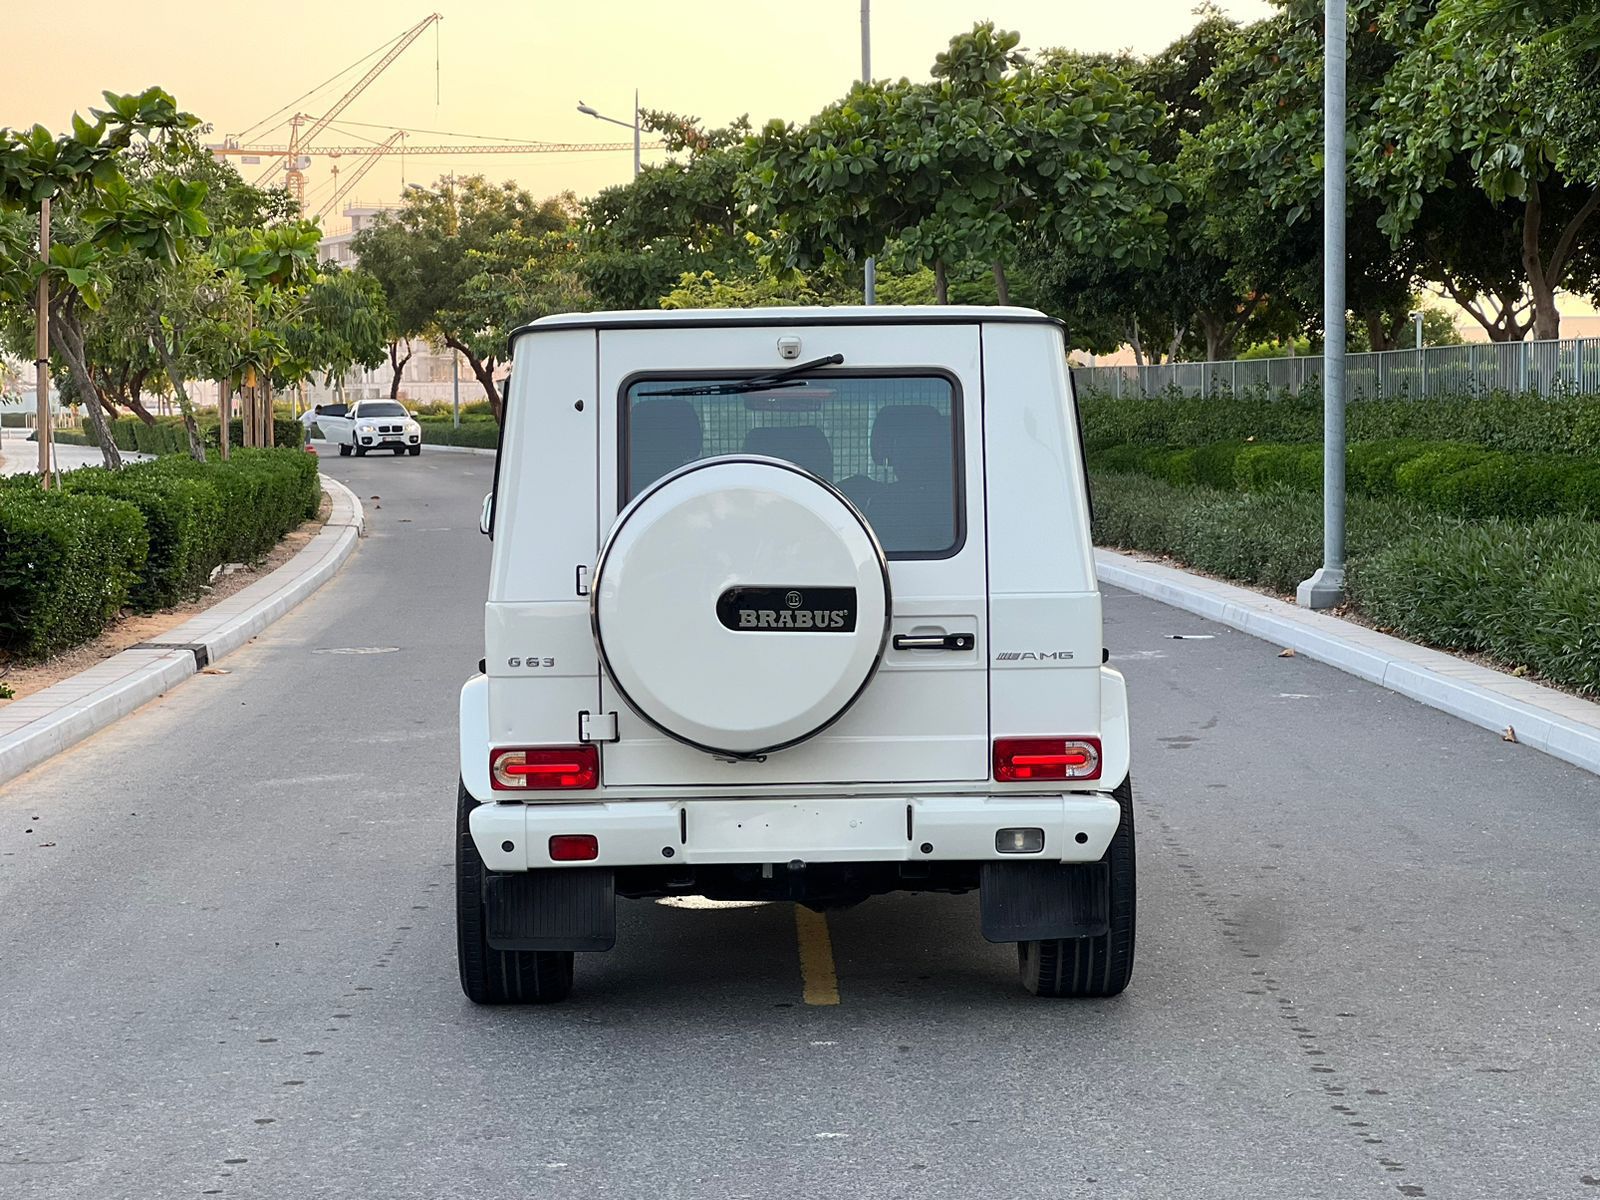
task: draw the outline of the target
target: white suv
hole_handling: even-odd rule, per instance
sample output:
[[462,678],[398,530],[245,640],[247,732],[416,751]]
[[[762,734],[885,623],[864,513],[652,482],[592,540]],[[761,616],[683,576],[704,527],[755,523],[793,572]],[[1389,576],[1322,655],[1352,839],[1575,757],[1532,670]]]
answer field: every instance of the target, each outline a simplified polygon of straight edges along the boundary
[[485,624],[486,668],[461,691],[458,880],[459,970],[466,995],[481,1004],[561,1000],[572,987],[573,952],[612,948],[617,896],[793,901],[824,910],[890,891],[979,892],[983,936],[1018,945],[1023,985],[1041,996],[1108,996],[1127,986],[1134,956],[1135,862],[1124,679],[1103,664],[1102,621],[1076,412],[1058,324],[1023,308],[872,308],[599,313],[545,318],[513,334],[515,369],[485,528],[495,540]]

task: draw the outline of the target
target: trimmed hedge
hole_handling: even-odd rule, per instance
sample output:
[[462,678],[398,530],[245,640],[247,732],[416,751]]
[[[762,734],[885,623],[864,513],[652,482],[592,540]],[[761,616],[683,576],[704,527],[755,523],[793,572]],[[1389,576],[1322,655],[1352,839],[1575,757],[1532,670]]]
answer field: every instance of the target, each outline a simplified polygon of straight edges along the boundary
[[111,471],[90,467],[64,474],[60,491],[39,493],[34,476],[11,477],[0,484],[0,649],[27,656],[41,655],[94,636],[124,604],[148,611],[196,594],[219,563],[256,560],[303,521],[315,515],[321,497],[316,458],[300,451],[239,449],[228,462],[198,463],[182,454]]
[[106,497],[39,491],[24,485],[0,488],[0,649],[29,657],[42,656],[97,635],[122,607],[145,564],[149,539],[138,507]]
[[[1472,518],[1502,517],[1524,521],[1560,514],[1600,517],[1600,460],[1577,456],[1502,452],[1459,443],[1400,440],[1357,443],[1347,446],[1347,489],[1352,494],[1411,501],[1437,511]],[[1322,482],[1322,448],[1318,445],[1262,445],[1233,441],[1174,451],[1126,445],[1095,452],[1090,461],[1097,469],[1148,475],[1175,484],[1200,484],[1225,490],[1260,491],[1278,487],[1319,493]]]
[[423,444],[449,445],[493,449],[498,445],[499,425],[491,419],[487,420],[478,419],[469,421],[464,418],[460,428],[455,427],[450,420],[419,420],[423,433]]
[[128,597],[131,606],[147,612],[166,607],[196,593],[218,561],[217,532],[222,506],[219,490],[210,483],[153,473],[143,468],[151,464],[139,464],[114,473],[103,468],[82,468],[62,475],[62,490],[73,495],[98,495],[130,503],[140,510],[148,536],[148,559]]
[[[133,417],[115,418],[109,422],[113,442],[120,451],[158,455],[188,453],[188,440],[181,418],[159,418],[153,426]],[[294,450],[304,446],[304,427],[297,418],[274,415],[274,447]],[[52,436],[62,444],[97,445],[90,431],[59,430]],[[218,425],[213,414],[213,420],[200,419],[199,426],[203,442],[209,451],[219,448]],[[235,418],[230,425],[231,446],[239,448],[243,439],[243,421]]]
[[[1417,641],[1457,651],[1482,652],[1509,666],[1526,668],[1590,695],[1600,695],[1600,524],[1568,517],[1520,523],[1496,519],[1469,524],[1401,502],[1352,497],[1348,512],[1348,593],[1353,607],[1382,628]],[[1094,473],[1096,543],[1166,555],[1203,571],[1287,594],[1321,564],[1320,498],[1312,492],[1281,487],[1257,492],[1228,492],[1193,484],[1176,484],[1142,474]]]
[[[1354,400],[1347,408],[1347,438],[1351,443],[1386,440],[1412,440],[1461,443],[1507,452],[1571,455],[1600,455],[1600,394],[1553,398],[1527,394],[1497,393],[1480,397],[1440,396],[1417,400]],[[1086,394],[1079,399],[1087,449],[1092,453],[1124,445],[1158,448],[1194,448],[1222,441],[1315,444],[1322,441],[1323,416],[1320,398],[1265,399],[1252,397],[1121,399]]]

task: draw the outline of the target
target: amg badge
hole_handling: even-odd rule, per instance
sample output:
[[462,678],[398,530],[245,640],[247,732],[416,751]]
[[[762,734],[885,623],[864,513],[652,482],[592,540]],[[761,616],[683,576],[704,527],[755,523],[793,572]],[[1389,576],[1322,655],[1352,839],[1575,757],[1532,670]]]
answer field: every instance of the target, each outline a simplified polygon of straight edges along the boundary
[[726,628],[742,632],[803,632],[850,633],[856,629],[856,594],[854,588],[826,587],[799,588],[791,587],[732,587],[718,598],[716,607],[719,620]]

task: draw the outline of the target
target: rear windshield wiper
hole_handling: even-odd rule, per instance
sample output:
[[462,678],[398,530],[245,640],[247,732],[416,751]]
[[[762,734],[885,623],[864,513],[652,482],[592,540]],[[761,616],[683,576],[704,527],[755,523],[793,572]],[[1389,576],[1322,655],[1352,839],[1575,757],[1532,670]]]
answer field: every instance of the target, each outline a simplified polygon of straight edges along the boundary
[[678,388],[638,392],[639,397],[698,396],[731,395],[771,389],[805,386],[805,381],[799,377],[826,366],[843,364],[843,354],[835,353],[784,370],[736,380]]

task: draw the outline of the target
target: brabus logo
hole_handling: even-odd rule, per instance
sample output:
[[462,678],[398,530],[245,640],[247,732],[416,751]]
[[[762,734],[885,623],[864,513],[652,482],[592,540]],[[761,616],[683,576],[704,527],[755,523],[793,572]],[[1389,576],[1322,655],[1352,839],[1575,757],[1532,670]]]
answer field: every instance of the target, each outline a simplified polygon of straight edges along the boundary
[[1074,653],[1070,651],[1047,651],[1031,652],[998,652],[995,661],[1006,662],[1037,661],[1069,661],[1074,659]]
[[779,587],[740,587],[728,588],[716,601],[718,621],[726,628],[740,632],[781,632],[850,633],[856,629],[856,589],[845,587],[809,587],[803,590]]

